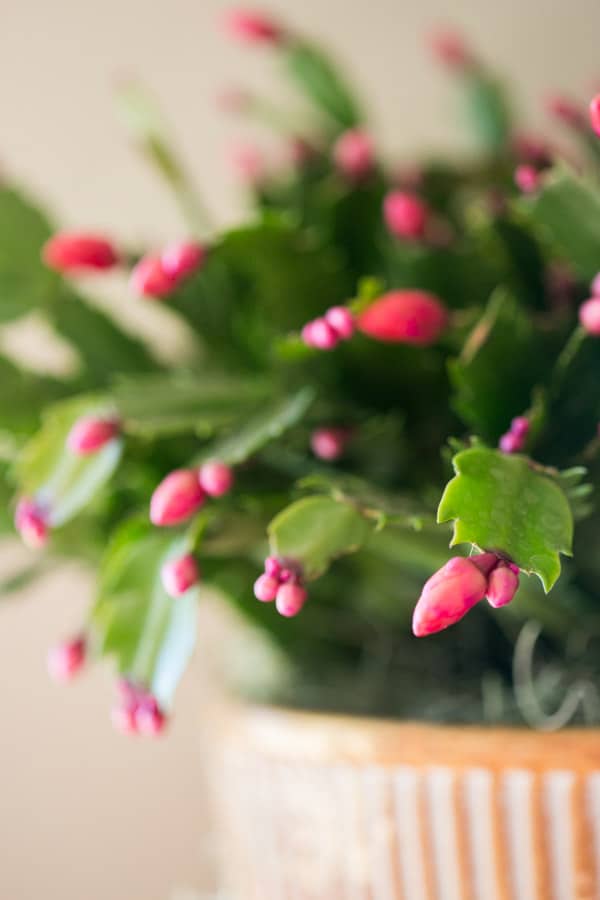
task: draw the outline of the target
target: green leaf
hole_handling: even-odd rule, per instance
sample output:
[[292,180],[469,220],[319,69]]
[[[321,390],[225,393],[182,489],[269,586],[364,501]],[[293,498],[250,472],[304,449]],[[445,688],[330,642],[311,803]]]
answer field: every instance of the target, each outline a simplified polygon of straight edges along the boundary
[[314,389],[305,387],[290,396],[275,402],[248,419],[241,427],[209,447],[203,454],[203,458],[207,459],[211,458],[218,459],[230,465],[236,465],[246,460],[269,442],[275,440],[301,420],[314,399]]
[[533,196],[521,199],[518,207],[540,232],[576,269],[583,279],[591,280],[598,270],[600,255],[600,193],[596,187],[560,166],[545,177],[541,189]]
[[46,406],[62,397],[69,389],[69,383],[20,369],[7,359],[0,357],[0,380],[2,387],[0,394],[0,431],[7,431],[14,435],[29,435],[39,424],[41,411]]
[[268,529],[272,552],[276,555],[292,559],[300,563],[307,578],[316,578],[326,570],[332,560],[340,556],[357,551],[372,533],[374,525],[349,503],[322,496],[301,499],[285,509],[274,518]]
[[51,227],[43,214],[15,190],[4,187],[0,189],[0,321],[5,321],[22,316],[37,306],[43,304],[57,283],[57,276],[43,265],[40,255],[42,247],[51,234]]
[[122,378],[117,381],[111,394],[123,423],[124,430],[147,438],[191,432],[204,436],[210,435],[217,429],[230,424],[249,408],[256,407],[271,393],[267,382],[256,379],[236,377],[222,373],[200,372],[193,374],[186,371],[166,374]]
[[538,575],[547,593],[560,575],[560,553],[571,555],[573,531],[573,516],[565,493],[553,478],[533,466],[530,460],[520,455],[510,455],[478,446],[458,453],[453,460],[456,475],[447,485],[438,508],[438,523],[454,520],[454,533],[451,545],[470,542],[483,550],[504,554],[526,572]]
[[88,396],[71,399],[51,408],[44,417],[42,428],[25,446],[16,463],[16,476],[22,493],[33,497],[47,509],[50,524],[55,527],[62,525],[72,518],[90,502],[111,477],[119,462],[123,443],[118,439],[111,441],[95,453],[83,456],[71,453],[66,447],[66,440],[71,427],[82,415],[115,413],[109,402]]
[[506,145],[511,131],[511,117],[503,87],[487,73],[477,70],[467,72],[466,79],[466,92],[469,114],[478,138],[483,147],[493,152],[501,151]]
[[193,651],[196,637],[197,588],[174,600],[164,592],[159,571],[168,558],[180,555],[188,549],[184,538],[173,539],[172,535],[150,529],[146,522],[136,520],[124,524],[114,536],[101,566],[98,597],[90,620],[101,653],[115,658],[118,670],[146,686],[156,697],[162,707],[168,709],[172,703],[174,692]]
[[319,49],[306,43],[294,42],[283,50],[285,62],[292,77],[307,97],[342,130],[357,126],[361,121],[362,117],[355,99],[336,68]]

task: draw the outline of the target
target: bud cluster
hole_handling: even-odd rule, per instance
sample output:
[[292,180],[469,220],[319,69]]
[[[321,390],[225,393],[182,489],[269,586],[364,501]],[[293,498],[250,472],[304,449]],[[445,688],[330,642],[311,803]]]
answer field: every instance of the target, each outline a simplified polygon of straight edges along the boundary
[[326,350],[332,350],[342,341],[348,340],[353,336],[355,328],[354,317],[350,310],[344,306],[336,306],[329,309],[324,315],[307,323],[303,328],[301,334],[302,339],[306,345],[315,349]]
[[510,428],[506,433],[502,435],[499,441],[499,449],[503,452],[508,454],[521,452],[524,449],[530,428],[530,422],[525,416],[519,416],[512,419]]
[[233,484],[233,473],[230,467],[217,460],[205,463],[198,469],[177,469],[168,474],[154,490],[150,505],[150,519],[153,524],[159,526],[173,526],[184,522],[203,506],[208,496],[215,498],[223,495],[229,491]]
[[147,736],[158,736],[163,732],[167,724],[167,720],[155,697],[145,689],[126,679],[118,681],[119,703],[112,709],[111,718],[113,725],[118,732],[129,735],[137,734]]
[[275,602],[277,611],[284,617],[293,617],[299,613],[307,600],[307,592],[303,584],[302,574],[299,566],[293,562],[270,556],[265,560],[264,573],[258,577],[254,585],[254,595],[261,602]]
[[130,278],[131,291],[138,296],[159,299],[169,296],[176,289],[192,274],[202,266],[206,257],[206,248],[195,242],[177,242],[171,244],[160,254],[149,254],[142,257],[133,268]]

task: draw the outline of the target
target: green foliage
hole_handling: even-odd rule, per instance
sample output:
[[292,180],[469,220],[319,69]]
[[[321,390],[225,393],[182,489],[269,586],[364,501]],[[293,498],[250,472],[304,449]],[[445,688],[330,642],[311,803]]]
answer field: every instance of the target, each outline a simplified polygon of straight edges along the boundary
[[490,152],[503,151],[510,137],[511,127],[511,116],[505,91],[504,86],[486,72],[477,69],[468,71],[465,76],[466,88],[465,92],[469,115],[476,134],[482,146]]
[[573,518],[567,498],[559,483],[546,472],[533,466],[527,458],[519,455],[512,456],[482,447],[474,447],[456,454],[453,461],[456,474],[446,487],[438,509],[438,522],[455,520],[452,545],[470,542],[485,551],[495,551],[505,554],[524,571],[537,574],[548,592],[560,575],[560,552],[570,556],[573,536]]
[[361,116],[357,103],[348,87],[344,83],[338,71],[318,48],[306,42],[296,41],[282,51],[288,71],[299,87],[314,104],[317,109],[328,117],[337,130],[352,128],[361,123]]

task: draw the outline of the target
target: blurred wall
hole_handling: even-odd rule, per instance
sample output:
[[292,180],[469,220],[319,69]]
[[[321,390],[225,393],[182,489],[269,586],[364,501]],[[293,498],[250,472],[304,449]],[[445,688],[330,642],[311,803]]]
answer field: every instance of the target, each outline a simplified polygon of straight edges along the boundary
[[[42,584],[4,605],[0,620],[0,899],[14,900],[168,900],[176,888],[207,886],[211,847],[206,826],[199,772],[202,750],[195,725],[200,714],[198,674],[194,673],[185,682],[171,735],[161,743],[129,742],[112,733],[107,714],[111,700],[108,672],[95,671],[70,689],[60,690],[48,682],[44,668],[45,646],[75,626],[91,592],[91,576],[72,567],[51,574]],[[161,239],[181,232],[181,224],[167,194],[137,158],[116,119],[111,96],[114,80],[131,74],[141,76],[164,105],[184,155],[221,223],[237,218],[241,207],[228,175],[225,150],[230,139],[244,131],[215,111],[215,96],[223,86],[252,83],[278,93],[277,70],[266,54],[227,45],[214,26],[225,5],[217,0],[51,0],[0,0],[0,168],[32,187],[67,225],[104,227],[127,238]],[[420,0],[419,4],[400,0],[273,0],[267,5],[295,26],[315,35],[322,31],[360,85],[385,147],[405,153],[433,145],[461,146],[442,73],[428,62],[422,38],[433,23],[449,21],[464,28],[478,49],[522,86],[521,107],[528,128],[545,122],[540,102],[549,89],[559,87],[585,98],[600,85],[600,66],[597,55],[600,14],[599,0],[503,0]],[[130,305],[128,317],[162,341],[160,312],[150,322],[147,307]],[[20,338],[38,355],[40,338],[27,334]],[[15,560],[11,547],[0,558],[4,570]]]

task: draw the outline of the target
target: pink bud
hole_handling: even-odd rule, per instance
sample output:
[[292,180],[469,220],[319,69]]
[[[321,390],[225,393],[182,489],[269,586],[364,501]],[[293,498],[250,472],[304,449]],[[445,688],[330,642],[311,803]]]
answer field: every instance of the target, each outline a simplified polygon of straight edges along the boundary
[[111,711],[111,721],[115,730],[121,734],[128,735],[132,735],[137,733],[136,715],[136,707],[133,705],[116,705]]
[[266,166],[264,156],[258,148],[251,144],[236,143],[230,150],[228,156],[231,167],[237,177],[245,184],[251,187],[256,186],[265,178],[266,170]]
[[594,296],[583,303],[579,309],[579,320],[581,325],[589,335],[596,336],[600,336],[600,297]]
[[527,164],[520,164],[515,170],[514,177],[515,183],[522,192],[528,194],[535,193],[539,188],[541,181],[540,174],[534,166]]
[[510,567],[505,563],[501,562],[491,573],[488,580],[487,597],[488,602],[492,607],[497,608],[501,607],[511,602],[519,586],[519,575]]
[[56,681],[63,682],[67,682],[74,678],[84,665],[86,653],[86,645],[85,638],[79,637],[76,639],[57,645],[49,650],[47,660],[47,666],[50,676]]
[[591,126],[594,132],[600,137],[600,94],[598,94],[590,101],[589,108],[589,117]]
[[518,416],[512,419],[511,424],[510,431],[518,437],[525,438],[529,432],[530,428],[530,423],[528,418],[524,416]]
[[307,346],[317,349],[326,350],[331,350],[335,348],[339,342],[339,336],[326,319],[322,317],[314,320],[306,324],[303,328],[301,333],[302,339]]
[[593,297],[600,297],[600,271],[594,278],[591,283],[591,293]]
[[307,596],[307,591],[300,585],[296,583],[287,583],[279,586],[276,597],[276,609],[283,617],[293,617],[299,613],[306,602]]
[[47,266],[63,273],[73,273],[94,270],[98,271],[112,268],[118,261],[118,254],[113,244],[108,240],[98,235],[82,233],[71,233],[63,232],[55,235],[48,240],[42,250],[42,259]]
[[585,126],[585,117],[583,112],[578,105],[567,97],[560,95],[554,95],[547,98],[546,105],[547,110],[556,120],[570,128],[577,130],[582,130]]
[[295,136],[286,142],[284,155],[285,161],[292,165],[296,169],[305,167],[309,163],[314,160],[317,152],[314,146],[304,138],[299,136]]
[[272,19],[258,12],[241,9],[235,9],[227,12],[223,20],[224,29],[229,36],[239,41],[249,44],[281,44],[285,39],[285,34],[281,26]]
[[178,469],[168,474],[156,488],[152,496],[150,506],[150,519],[153,524],[159,526],[168,526],[180,524],[186,520],[202,506],[205,500],[205,493],[198,481],[197,474],[193,469]]
[[413,633],[418,637],[429,635],[442,630],[459,621],[473,606],[484,598],[487,588],[487,580],[477,566],[467,558],[455,557],[447,563],[426,582],[413,614]]
[[513,144],[514,152],[521,161],[538,167],[546,167],[551,163],[552,157],[552,152],[546,141],[537,135],[531,134],[519,133],[513,139]]
[[229,466],[222,462],[215,460],[204,463],[201,467],[198,474],[199,483],[206,494],[212,497],[218,497],[227,493],[231,490],[234,480],[233,471]]
[[146,255],[133,268],[130,278],[130,286],[133,293],[140,297],[163,298],[172,293],[176,286],[176,280],[164,270],[161,258],[153,255]]
[[166,726],[167,722],[165,715],[160,709],[155,699],[151,696],[146,696],[139,704],[135,710],[135,727],[137,732],[146,736],[158,736],[163,732]]
[[430,37],[430,46],[433,54],[437,61],[450,68],[458,71],[467,69],[474,65],[474,61],[471,52],[461,34],[446,28],[435,31]]
[[523,449],[524,445],[523,437],[511,431],[510,431],[501,436],[499,443],[499,449],[503,452],[508,454],[517,453]]
[[333,156],[335,164],[339,172],[350,179],[361,179],[370,173],[374,165],[374,150],[371,137],[365,132],[357,129],[345,131],[337,140],[333,149]]
[[281,570],[281,563],[277,557],[273,556],[270,556],[265,559],[264,569],[266,574],[274,578],[278,578],[280,574]]
[[279,574],[279,583],[282,584],[289,582],[293,580],[297,577],[296,572],[292,568],[286,567],[282,567]]
[[71,429],[67,438],[67,446],[70,451],[78,455],[85,455],[93,453],[118,436],[120,429],[119,422],[113,418],[100,418],[92,416],[85,416],[78,420]]
[[354,330],[354,317],[350,310],[344,306],[336,306],[331,308],[326,312],[325,317],[326,321],[336,333],[340,339],[346,340],[352,337]]
[[423,237],[429,214],[426,204],[415,194],[402,191],[392,191],[385,196],[384,203],[384,218],[389,231],[397,237],[407,239],[418,239]]
[[177,242],[169,245],[161,255],[162,269],[167,276],[175,281],[186,278],[201,267],[206,257],[206,250],[201,244],[190,242]]
[[393,291],[382,296],[369,306],[358,318],[358,327],[361,332],[377,340],[394,343],[405,343],[426,346],[436,342],[448,324],[448,313],[439,299],[432,294],[423,291],[410,289]]
[[274,577],[267,574],[263,574],[256,579],[254,586],[254,594],[257,599],[262,602],[270,602],[274,601],[277,595],[279,587],[279,581]]
[[343,454],[349,438],[349,434],[348,429],[340,428],[322,428],[314,431],[311,436],[310,442],[312,451],[317,458],[329,461],[337,460]]
[[167,560],[161,568],[161,579],[164,590],[170,597],[177,598],[183,595],[194,585],[200,580],[200,571],[197,563],[193,555],[186,554],[178,558]]
[[48,537],[48,526],[45,513],[35,502],[28,498],[22,498],[17,505],[15,513],[15,526],[26,546],[32,549],[37,549],[42,547],[46,544]]
[[486,552],[468,557],[469,561],[474,565],[487,577],[491,571],[495,568],[499,561],[499,558],[497,554],[490,552]]

